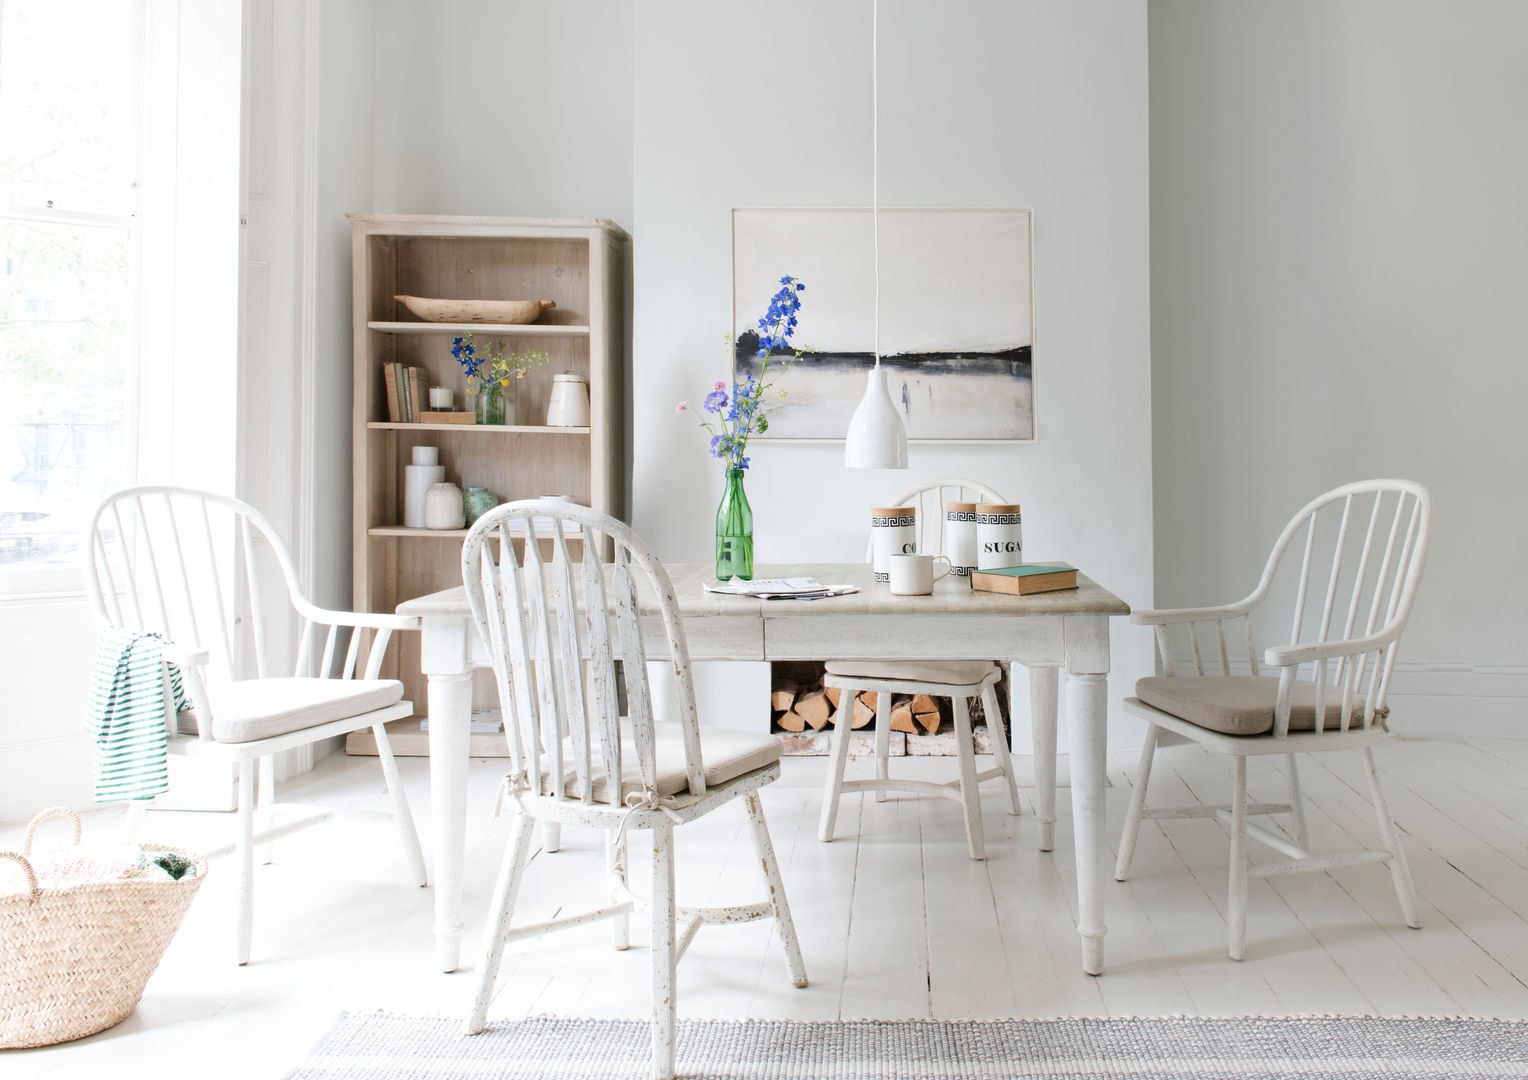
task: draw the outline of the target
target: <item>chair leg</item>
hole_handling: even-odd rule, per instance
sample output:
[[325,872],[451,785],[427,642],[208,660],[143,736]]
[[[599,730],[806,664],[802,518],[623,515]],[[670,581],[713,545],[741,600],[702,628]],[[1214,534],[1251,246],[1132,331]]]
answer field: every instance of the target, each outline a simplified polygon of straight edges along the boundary
[[136,842],[141,831],[143,821],[151,800],[130,800],[125,803],[125,812],[121,834],[121,841],[125,843],[132,843]]
[[560,851],[561,824],[557,822],[543,821],[541,825],[542,847],[546,853],[555,853]]
[[1359,750],[1365,769],[1382,841],[1390,856],[1389,865],[1395,890],[1407,925],[1412,928],[1421,928],[1418,901],[1407,860],[1381,787],[1373,759],[1372,748],[1366,746]]
[[793,985],[799,988],[808,984],[798,938],[788,904],[786,893],[759,796],[756,791],[746,795],[746,809],[756,853],[762,865],[770,902],[785,952],[789,974]]
[[236,841],[235,859],[238,869],[238,890],[236,924],[236,955],[238,964],[247,965],[251,955],[253,907],[253,884],[255,804],[257,763],[255,759],[245,759],[238,762],[237,799],[238,831]]
[[1296,755],[1290,753],[1286,758],[1288,785],[1288,797],[1291,808],[1291,829],[1296,845],[1303,849],[1308,847],[1308,833]]
[[518,816],[515,835],[501,865],[485,934],[485,954],[472,1009],[465,1030],[467,1034],[478,1034],[484,1029],[489,1002],[492,996],[512,919],[517,895],[530,854],[534,820],[523,813]]
[[1248,864],[1246,843],[1247,775],[1247,757],[1237,755],[1233,760],[1232,833],[1231,837],[1228,898],[1229,954],[1233,960],[1242,960],[1244,949],[1248,875]]
[[[875,728],[876,777],[879,781],[889,779],[889,759],[890,719],[892,695],[884,691],[876,693]],[[875,791],[875,802],[884,803],[888,797],[888,793],[884,788]]]
[[982,701],[994,757],[1003,774],[1010,808],[1009,813],[1016,816],[1020,813],[1020,804],[1009,745],[1009,731],[1003,727],[997,696],[994,687],[988,686],[982,691]]
[[831,755],[825,778],[823,801],[819,826],[819,838],[822,843],[833,840],[849,741],[850,719],[852,715],[853,691],[845,687],[841,692],[839,705],[834,715]]
[[[607,830],[606,835],[606,852],[607,878],[612,902],[620,900],[623,892],[628,888],[627,869],[627,847],[625,837],[616,830]],[[626,950],[630,944],[630,918],[628,914],[622,914],[612,919],[613,945],[618,950]]]
[[656,1080],[673,1080],[674,1071],[677,1006],[675,989],[676,961],[676,918],[674,829],[671,824],[653,828],[652,885],[650,903],[651,925],[653,1023],[652,1028],[653,1074]]
[[1149,724],[1143,744],[1136,777],[1123,828],[1115,871],[1115,878],[1119,881],[1126,880],[1133,858],[1140,828],[1151,770],[1158,742],[1160,730],[1155,724]]
[[394,816],[402,838],[405,859],[408,863],[415,879],[422,888],[428,885],[427,870],[422,850],[405,792],[384,724],[379,723],[372,726],[384,779],[391,799]]
[[1036,790],[1036,817],[1040,824],[1040,851],[1053,851],[1056,814],[1056,757],[1059,669],[1054,666],[1036,666],[1028,668],[1030,685],[1030,712],[1033,762]]
[[[258,760],[258,791],[256,821],[257,831],[266,831],[274,825],[275,780],[274,782],[275,764],[273,755],[265,755]],[[256,854],[259,862],[263,865],[270,865],[274,859],[274,841],[267,840],[259,845]]]
[[959,784],[962,797],[969,855],[974,860],[985,859],[984,840],[969,713],[969,705],[967,699],[957,696],[952,698],[959,769]]

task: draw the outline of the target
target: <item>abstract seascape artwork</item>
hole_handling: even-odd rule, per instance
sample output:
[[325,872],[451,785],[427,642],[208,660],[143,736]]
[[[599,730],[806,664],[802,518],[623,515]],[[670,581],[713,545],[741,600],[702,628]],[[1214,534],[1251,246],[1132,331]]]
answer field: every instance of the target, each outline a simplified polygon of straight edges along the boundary
[[892,396],[914,441],[1030,441],[1036,438],[1033,379],[1032,224],[1029,210],[881,210],[879,217],[879,321],[875,301],[876,237],[870,210],[736,209],[733,215],[734,368],[739,380],[760,374],[756,328],[748,320],[788,274],[807,284],[805,312],[795,343],[813,351],[778,379],[786,397],[770,414],[769,440],[842,440],[876,356],[876,329],[879,322],[879,351]]

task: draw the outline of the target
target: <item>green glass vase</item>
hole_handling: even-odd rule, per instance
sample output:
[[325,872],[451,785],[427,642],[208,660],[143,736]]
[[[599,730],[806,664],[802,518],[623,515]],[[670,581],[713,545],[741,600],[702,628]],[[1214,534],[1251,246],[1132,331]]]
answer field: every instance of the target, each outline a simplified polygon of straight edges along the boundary
[[725,490],[716,516],[716,576],[721,582],[734,578],[751,581],[753,574],[753,517],[744,486],[744,470],[732,469],[727,472]]
[[499,382],[484,382],[478,388],[475,395],[475,422],[479,425],[503,425],[507,424],[504,390]]

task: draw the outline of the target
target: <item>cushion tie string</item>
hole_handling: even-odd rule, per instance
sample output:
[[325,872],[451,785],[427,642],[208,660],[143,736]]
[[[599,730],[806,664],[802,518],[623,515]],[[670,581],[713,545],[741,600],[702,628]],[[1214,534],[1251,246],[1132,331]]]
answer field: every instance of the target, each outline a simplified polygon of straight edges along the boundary
[[527,773],[523,770],[517,772],[507,773],[503,778],[497,792],[494,813],[495,818],[501,815],[506,796],[517,798],[519,794],[531,789]]
[[623,842],[625,830],[632,815],[638,811],[647,810],[660,811],[676,825],[684,823],[674,809],[678,804],[672,796],[660,796],[655,791],[645,790],[629,792],[623,799],[627,809],[622,816],[615,834],[615,841],[618,846]]

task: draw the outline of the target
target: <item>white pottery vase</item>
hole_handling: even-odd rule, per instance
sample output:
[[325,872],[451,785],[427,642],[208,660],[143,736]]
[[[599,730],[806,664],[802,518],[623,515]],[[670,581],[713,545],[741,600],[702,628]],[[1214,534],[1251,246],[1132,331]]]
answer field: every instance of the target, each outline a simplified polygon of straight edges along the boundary
[[425,528],[425,499],[427,491],[432,485],[444,481],[446,469],[438,463],[438,448],[431,446],[415,446],[412,451],[412,463],[405,467],[405,480],[403,525],[408,528]]
[[425,495],[424,524],[426,528],[438,530],[452,530],[464,528],[465,523],[463,496],[459,487],[452,482],[437,482],[430,486]]

